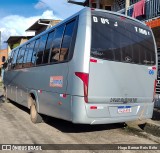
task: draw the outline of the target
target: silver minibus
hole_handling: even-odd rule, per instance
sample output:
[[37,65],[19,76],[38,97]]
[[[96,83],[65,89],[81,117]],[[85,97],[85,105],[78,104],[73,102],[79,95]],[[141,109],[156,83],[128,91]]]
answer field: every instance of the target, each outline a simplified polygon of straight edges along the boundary
[[41,113],[43,114],[75,123],[88,124],[102,124],[123,122],[151,118],[153,111],[157,71],[157,53],[156,46],[153,34],[150,28],[143,23],[137,20],[115,12],[88,8],[84,9],[58,24],[36,36],[23,44],[13,49],[8,60],[8,63],[4,73],[4,95],[6,99],[14,101],[30,109],[30,115],[33,123],[37,123],[42,121]]

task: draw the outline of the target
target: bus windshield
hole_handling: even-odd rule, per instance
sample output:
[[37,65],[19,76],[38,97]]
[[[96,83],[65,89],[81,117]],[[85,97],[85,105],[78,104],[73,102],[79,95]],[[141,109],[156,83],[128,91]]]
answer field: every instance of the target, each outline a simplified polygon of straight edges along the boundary
[[92,11],[92,33],[91,52],[91,56],[97,58],[105,60],[109,60],[113,61],[124,62],[135,64],[150,65],[154,65],[155,63],[155,51],[154,42],[151,30],[146,26],[140,23],[122,16],[112,14],[103,12]]

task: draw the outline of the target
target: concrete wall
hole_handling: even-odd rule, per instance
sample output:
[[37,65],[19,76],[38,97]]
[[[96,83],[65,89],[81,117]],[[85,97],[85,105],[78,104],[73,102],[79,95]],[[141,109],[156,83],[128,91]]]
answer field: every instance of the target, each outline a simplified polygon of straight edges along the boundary
[[[92,4],[93,2],[92,7],[95,7],[95,5],[98,1],[99,5],[100,10],[101,9],[105,9],[105,6],[112,6],[114,2],[114,0],[93,0],[92,2]],[[98,4],[97,7],[98,9]]]
[[11,48],[9,44],[7,49],[8,51],[8,55],[11,51]]
[[49,23],[53,26],[59,23],[60,22],[62,21],[60,20],[54,20]]
[[[7,47],[8,53],[8,55],[11,51],[11,50],[19,45],[20,45],[26,42],[27,41],[29,40],[25,38],[20,38],[18,41],[13,43],[13,42],[8,44],[8,49]],[[14,48],[14,46],[15,46],[15,47]]]
[[114,1],[115,0],[101,0],[100,4],[101,3],[103,5],[113,5]]
[[27,41],[29,40],[25,38],[22,38],[20,41],[20,45],[26,42]]
[[0,50],[0,68],[3,66],[1,65],[5,62],[2,62],[3,55],[4,56],[6,60],[8,57],[8,50],[6,49],[3,50]]

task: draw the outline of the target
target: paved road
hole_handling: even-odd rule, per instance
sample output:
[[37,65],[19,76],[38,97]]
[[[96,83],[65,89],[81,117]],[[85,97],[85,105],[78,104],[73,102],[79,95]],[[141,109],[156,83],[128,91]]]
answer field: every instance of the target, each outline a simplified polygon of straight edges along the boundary
[[[57,144],[112,144],[129,144],[127,143],[134,144],[155,144],[155,142],[149,140],[128,132],[127,131],[122,124],[97,125],[92,126],[88,125],[75,125],[69,122],[64,121],[56,119],[49,117],[44,117],[44,123],[37,124],[33,124],[30,120],[29,111],[25,108],[14,103],[3,103],[1,100],[0,105],[0,144]],[[82,152],[99,152],[99,151],[78,151],[79,153]],[[68,152],[76,152],[74,151],[67,151]],[[159,151],[152,151],[157,153]],[[60,153],[61,151],[55,151]],[[136,150],[131,152],[137,152]],[[151,151],[144,151],[146,152],[151,152]],[[117,152],[115,151],[109,151],[112,152]],[[103,152],[107,151],[100,151]],[[63,151],[61,152],[67,152]],[[129,152],[131,151],[126,151]]]

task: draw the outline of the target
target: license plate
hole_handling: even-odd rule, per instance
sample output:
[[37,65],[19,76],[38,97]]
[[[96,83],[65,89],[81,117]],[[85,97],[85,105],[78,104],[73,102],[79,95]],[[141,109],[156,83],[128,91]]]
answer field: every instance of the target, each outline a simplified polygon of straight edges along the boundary
[[119,106],[118,109],[118,113],[131,113],[132,109],[131,110],[131,106]]

